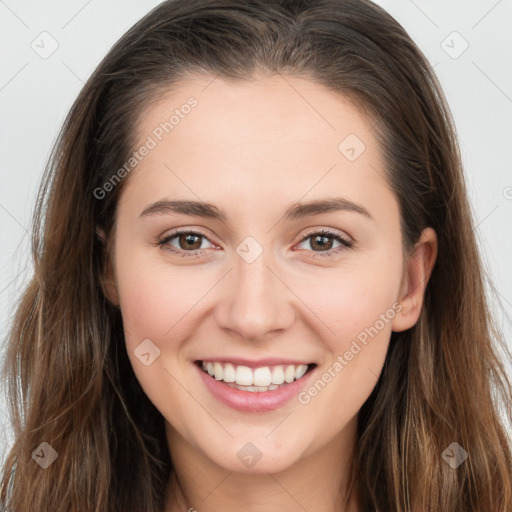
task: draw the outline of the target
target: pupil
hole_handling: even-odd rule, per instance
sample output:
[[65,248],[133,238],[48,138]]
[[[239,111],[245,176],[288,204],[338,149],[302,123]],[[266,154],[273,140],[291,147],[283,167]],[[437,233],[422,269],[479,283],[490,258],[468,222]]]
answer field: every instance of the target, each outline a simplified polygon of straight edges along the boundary
[[319,239],[323,242],[320,242],[320,248],[325,250],[326,248],[326,240],[330,239],[328,238],[330,237],[322,235],[318,235],[314,238],[315,242],[314,243],[318,245],[318,242],[317,242]]
[[194,244],[194,239],[196,239],[195,242],[196,244],[199,237],[196,235],[190,234],[182,235],[182,237],[184,237],[186,241],[185,244],[187,249],[188,248],[194,248],[190,246]]

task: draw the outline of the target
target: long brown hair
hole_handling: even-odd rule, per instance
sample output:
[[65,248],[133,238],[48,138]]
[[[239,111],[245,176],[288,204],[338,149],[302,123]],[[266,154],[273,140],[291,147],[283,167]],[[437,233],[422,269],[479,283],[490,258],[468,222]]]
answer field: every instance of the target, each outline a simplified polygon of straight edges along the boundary
[[[385,366],[376,387],[359,412],[359,436],[352,473],[367,510],[413,512],[512,511],[512,468],[510,444],[498,404],[511,404],[511,386],[498,354],[505,346],[491,318],[485,295],[485,277],[476,243],[453,122],[440,87],[430,65],[400,25],[381,8],[366,0],[279,1],[275,0],[169,0],[154,8],[116,43],[85,84],[68,115],[48,163],[34,214],[33,241],[34,275],[19,302],[11,330],[3,370],[10,404],[15,440],[4,465],[0,491],[0,506],[8,512],[46,511],[63,512],[93,511],[162,512],[164,491],[173,470],[162,417],[141,389],[126,353],[120,311],[105,298],[102,279],[108,248],[96,234],[100,227],[111,242],[118,199],[129,175],[105,193],[98,193],[134,152],[134,127],[147,105],[187,75],[221,76],[226,79],[251,80],[257,70],[305,77],[351,99],[371,119],[384,156],[388,180],[399,201],[404,248],[412,248],[423,228],[431,225],[438,235],[439,254],[427,288],[420,320],[411,330],[392,334]],[[455,441],[470,455],[456,470],[446,463],[441,454]],[[46,442],[59,454],[55,462],[42,469],[32,454]]]

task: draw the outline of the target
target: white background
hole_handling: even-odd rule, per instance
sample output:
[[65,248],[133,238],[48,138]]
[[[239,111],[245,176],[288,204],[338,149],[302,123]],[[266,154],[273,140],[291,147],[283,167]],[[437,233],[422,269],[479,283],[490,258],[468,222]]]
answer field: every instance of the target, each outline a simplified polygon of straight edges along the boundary
[[[65,116],[85,81],[115,41],[138,20],[160,2],[148,0],[112,0],[24,1],[0,0],[0,46],[2,53],[0,72],[0,321],[0,358],[15,302],[30,272],[29,244],[30,222],[38,185],[52,145]],[[512,279],[510,268],[512,260],[512,170],[512,0],[462,0],[456,1],[382,0],[378,3],[389,11],[406,29],[434,66],[446,94],[456,121],[470,196],[478,226],[477,234],[486,265],[497,289],[501,304],[494,304],[497,317],[511,347]],[[10,431],[4,396],[0,396],[0,459],[10,442]],[[30,45],[42,47],[41,37],[45,39],[44,47],[49,50],[53,38],[59,47],[47,58],[42,58]]]

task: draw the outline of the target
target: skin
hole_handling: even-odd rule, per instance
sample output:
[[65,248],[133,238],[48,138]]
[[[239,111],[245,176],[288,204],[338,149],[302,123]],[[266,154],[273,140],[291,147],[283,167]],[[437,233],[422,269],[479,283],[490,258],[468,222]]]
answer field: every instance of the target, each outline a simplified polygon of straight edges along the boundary
[[[435,232],[427,227],[412,253],[403,255],[398,202],[386,181],[382,156],[368,120],[346,98],[308,80],[277,75],[260,77],[249,82],[227,82],[219,78],[192,77],[175,87],[145,111],[136,130],[141,144],[162,121],[194,95],[199,104],[143,159],[129,178],[119,200],[113,252],[107,283],[108,298],[120,307],[124,323],[127,349],[133,369],[145,392],[166,419],[167,438],[176,471],[168,486],[166,511],[281,511],[314,510],[318,512],[360,511],[356,492],[348,509],[342,508],[342,487],[346,483],[348,459],[355,444],[358,411],[373,390],[382,369],[391,332],[404,330],[417,323],[426,285],[438,251]],[[293,399],[278,410],[261,413],[239,412],[216,400],[204,385],[192,362],[217,356],[250,358],[289,357],[318,363],[317,376],[327,372],[363,330],[374,325],[395,303],[394,315],[307,405]],[[226,221],[169,212],[139,217],[146,206],[161,200],[206,200],[226,212]],[[355,211],[335,211],[293,220],[283,220],[284,210],[295,203],[341,196],[364,207],[372,218]],[[197,253],[189,257],[170,252],[156,242],[179,227],[204,233],[192,251],[177,237],[167,243],[177,251]],[[301,242],[302,237],[325,228],[354,242],[348,249],[332,238],[326,238],[327,249],[339,250],[327,258],[313,236]],[[355,161],[349,161],[337,148],[348,134],[355,134],[367,147]],[[248,236],[252,236],[264,251],[252,264],[242,259],[235,249]],[[146,367],[133,352],[147,338],[160,349],[160,356]],[[249,441],[263,454],[251,469],[242,464],[236,454]]]

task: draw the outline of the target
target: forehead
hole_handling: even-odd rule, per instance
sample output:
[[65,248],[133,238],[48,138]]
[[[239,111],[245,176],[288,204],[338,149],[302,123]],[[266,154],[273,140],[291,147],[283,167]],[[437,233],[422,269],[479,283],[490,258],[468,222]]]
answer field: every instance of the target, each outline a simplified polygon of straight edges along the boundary
[[[338,144],[342,138],[350,133],[358,136],[360,140],[371,144],[371,121],[367,120],[345,96],[308,79],[279,75],[250,80],[228,80],[216,77],[210,79],[199,77],[180,82],[147,107],[135,128],[138,139],[141,143],[148,134],[153,134],[159,143],[163,139],[178,138],[190,129],[194,132],[196,142],[204,144],[206,138],[213,144],[222,141],[223,146],[238,147],[240,142],[245,142],[245,147],[264,141],[269,150],[277,146],[286,146],[299,142],[305,143],[308,150],[311,145],[320,145],[330,153],[338,153]],[[194,102],[195,106],[191,108],[187,105]]]
[[221,201],[235,209],[268,209],[273,204],[279,205],[304,199],[310,200],[327,195],[348,195],[352,201],[371,203],[384,194],[393,201],[393,196],[386,182],[380,148],[372,132],[372,123],[345,97],[307,79],[280,75],[245,81],[229,81],[219,78],[191,78],[176,85],[145,110],[136,127],[137,149],[145,145],[150,147],[130,177],[124,200],[136,201],[140,211],[148,201],[164,196],[181,199],[199,199],[214,203]]

